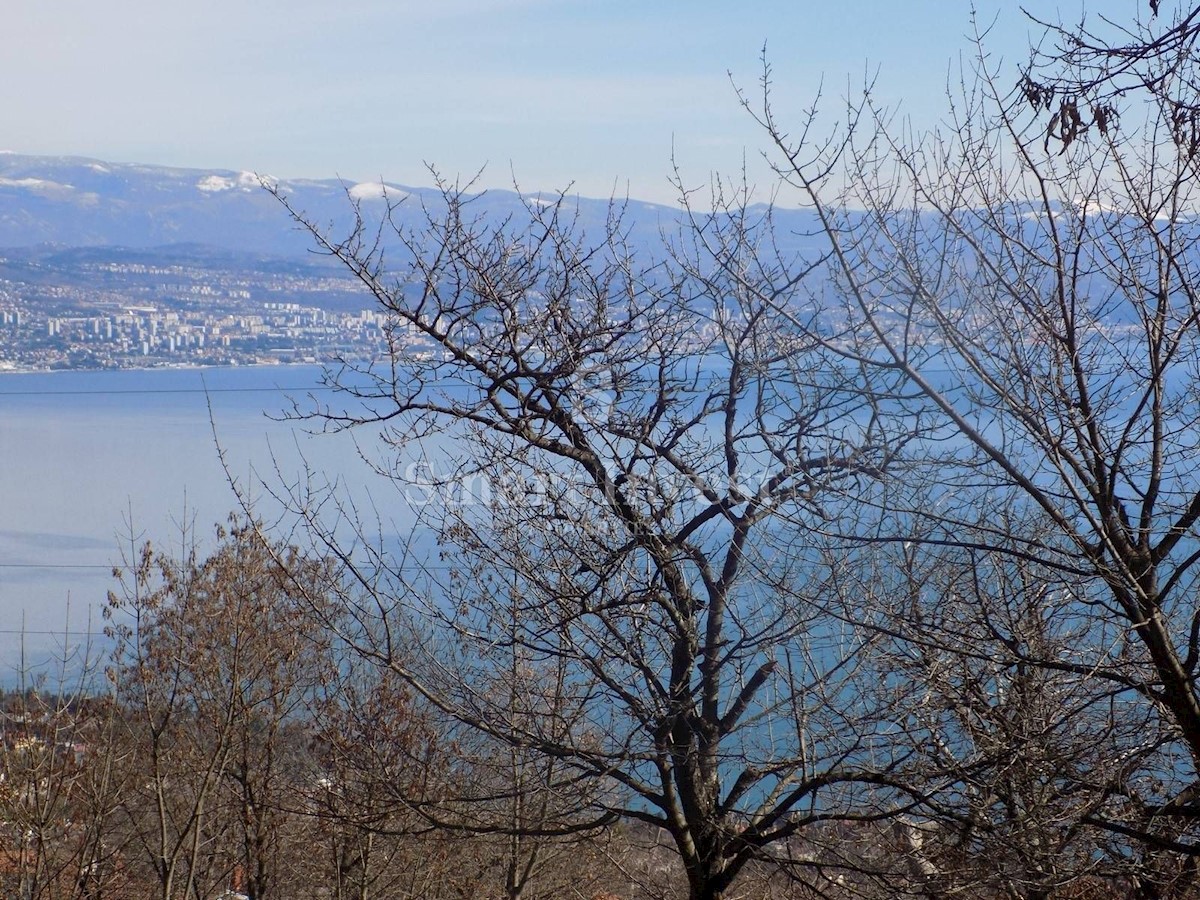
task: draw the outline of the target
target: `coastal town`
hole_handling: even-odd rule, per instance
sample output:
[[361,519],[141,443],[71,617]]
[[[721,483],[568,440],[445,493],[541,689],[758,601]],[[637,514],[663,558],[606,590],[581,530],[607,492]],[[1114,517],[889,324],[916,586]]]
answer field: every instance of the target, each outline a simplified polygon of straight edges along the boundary
[[420,336],[389,331],[386,314],[366,308],[370,300],[354,282],[336,271],[248,265],[232,257],[184,262],[154,259],[152,251],[135,254],[117,252],[35,259],[0,258],[0,371],[40,371],[62,369],[121,369],[189,366],[318,363],[336,359],[365,361],[388,352],[389,343],[420,344]]

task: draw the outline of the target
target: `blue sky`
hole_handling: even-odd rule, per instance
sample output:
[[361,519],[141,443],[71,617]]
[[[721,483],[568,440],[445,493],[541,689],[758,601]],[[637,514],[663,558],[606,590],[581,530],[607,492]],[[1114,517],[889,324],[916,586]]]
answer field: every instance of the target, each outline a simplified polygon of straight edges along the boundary
[[[736,172],[747,159],[751,178],[765,190],[770,182],[758,159],[762,137],[737,104],[727,73],[753,90],[765,41],[774,67],[779,110],[785,118],[796,116],[824,80],[829,106],[878,68],[878,98],[897,104],[921,127],[937,122],[948,74],[969,49],[970,5],[956,0],[803,0],[752,2],[613,0],[221,0],[7,0],[0,40],[0,84],[5,85],[0,148],[25,153],[87,155],[117,161],[253,170],[283,177],[330,177],[428,185],[427,162],[454,178],[485,167],[483,185],[510,186],[514,175],[527,190],[564,188],[595,197],[626,193],[647,200],[669,201],[672,151],[690,185],[706,184],[712,172]],[[1024,58],[1031,29],[1014,2],[980,0],[979,19],[997,22],[988,46],[1013,64]],[[1092,0],[1090,12],[1128,16],[1143,0]],[[1028,0],[1030,10],[1077,20],[1083,6]]]

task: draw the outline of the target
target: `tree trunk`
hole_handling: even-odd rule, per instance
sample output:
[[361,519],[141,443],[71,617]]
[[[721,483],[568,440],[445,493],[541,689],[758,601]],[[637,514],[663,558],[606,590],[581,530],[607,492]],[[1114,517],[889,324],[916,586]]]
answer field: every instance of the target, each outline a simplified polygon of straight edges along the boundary
[[689,892],[689,900],[724,900],[736,873],[730,870],[726,860],[720,858],[714,864],[712,860],[698,860],[688,868]]

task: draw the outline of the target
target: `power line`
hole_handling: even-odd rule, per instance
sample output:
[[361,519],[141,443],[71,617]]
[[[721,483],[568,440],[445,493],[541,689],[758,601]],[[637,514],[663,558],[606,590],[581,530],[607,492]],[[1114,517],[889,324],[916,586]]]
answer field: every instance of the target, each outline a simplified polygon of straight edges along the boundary
[[0,569],[97,569],[110,571],[114,568],[114,564],[77,564],[55,563],[18,563],[0,562]]
[[23,636],[28,635],[72,637],[86,636],[91,637],[103,637],[107,636],[105,631],[83,630],[45,629],[0,629],[0,636]]
[[33,396],[99,396],[122,395],[188,394],[203,395],[234,393],[294,393],[301,394],[334,391],[334,386],[308,386],[286,387],[282,386],[270,387],[183,388],[140,388],[89,390],[67,389],[35,390],[0,391],[0,397]]
[[[98,564],[39,563],[24,563],[0,562],[0,570],[94,570],[110,572],[115,568],[122,570],[131,568],[118,563]],[[459,568],[450,563],[422,564],[410,563],[408,567],[417,571],[449,571]],[[355,566],[360,570],[380,570],[380,566],[373,562]],[[399,570],[405,567],[397,567],[385,566],[388,570]]]

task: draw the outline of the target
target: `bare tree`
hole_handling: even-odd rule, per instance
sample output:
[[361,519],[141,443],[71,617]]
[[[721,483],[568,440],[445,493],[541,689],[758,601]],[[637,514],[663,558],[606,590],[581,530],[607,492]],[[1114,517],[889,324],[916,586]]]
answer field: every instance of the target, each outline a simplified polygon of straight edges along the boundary
[[41,898],[92,900],[120,895],[125,886],[119,864],[122,846],[114,812],[119,801],[123,767],[114,733],[119,720],[110,694],[97,690],[102,657],[88,645],[72,645],[64,634],[64,645],[50,672],[34,673],[22,663],[19,687],[0,700],[0,862],[4,893],[34,900]]
[[[825,282],[837,287],[792,312],[792,323],[853,366],[899,374],[935,428],[920,450],[932,488],[880,494],[875,539],[955,547],[1035,566],[1048,588],[1029,592],[1026,619],[977,622],[962,653],[994,669],[987,683],[1027,676],[1070,694],[1081,679],[1096,703],[1107,697],[1122,739],[1139,738],[1114,761],[1077,759],[1050,771],[1056,795],[1085,790],[1103,801],[1077,808],[1073,822],[1106,832],[1114,859],[1125,858],[1143,896],[1181,896],[1195,880],[1197,767],[1200,763],[1200,621],[1194,603],[1200,494],[1194,462],[1200,415],[1193,390],[1200,370],[1192,153],[1176,139],[1172,104],[1148,100],[1145,127],[1110,130],[1096,140],[1049,147],[1041,123],[1002,90],[981,51],[978,80],[962,93],[946,131],[910,141],[888,131],[884,114],[864,103],[837,139],[819,147],[788,136],[772,114],[767,71],[762,102],[745,100],[773,143],[779,175],[802,194],[814,216],[814,239],[828,263]],[[826,330],[806,326],[819,303]],[[769,299],[771,291],[743,278],[745,288]],[[1071,639],[1045,641],[1045,628]]]
[[[357,580],[357,594],[345,598],[360,628],[344,635],[361,655],[403,676],[417,693],[463,727],[538,759],[539,786],[568,817],[537,826],[544,835],[592,828],[616,815],[666,829],[681,857],[693,898],[723,898],[746,863],[815,821],[874,814],[867,794],[888,791],[903,755],[881,738],[870,708],[876,694],[860,683],[871,649],[864,636],[825,617],[806,591],[806,528],[844,502],[842,491],[879,476],[914,425],[899,432],[854,382],[856,373],[811,352],[818,345],[791,319],[797,281],[751,251],[767,224],[749,218],[711,223],[741,241],[735,274],[680,264],[698,245],[682,240],[671,257],[639,263],[623,240],[620,206],[600,233],[585,236],[572,220],[569,200],[529,200],[524,218],[496,224],[472,217],[469,195],[447,186],[422,233],[360,227],[341,241],[308,224],[322,248],[348,266],[378,301],[392,350],[379,364],[331,372],[338,403],[308,411],[321,427],[382,430],[393,455],[375,463],[422,506],[418,534],[433,533],[439,549],[423,556],[418,540],[397,556],[368,529],[338,494],[291,493],[291,506],[303,516],[322,554],[336,555]],[[517,664],[521,691],[495,690]],[[508,831],[530,833],[509,817]]]
[[[181,564],[157,554],[149,544],[133,549],[124,569],[118,573],[123,593],[109,593],[110,629],[116,642],[114,679],[118,686],[118,701],[126,711],[127,753],[144,776],[134,780],[122,806],[133,837],[132,844],[144,854],[158,898],[171,900],[228,883],[229,867],[218,873],[215,885],[204,885],[205,836],[228,760],[231,740],[230,704],[208,703],[204,686],[189,679],[189,666],[207,667],[209,662],[195,657],[185,618],[196,561],[194,547],[186,547],[187,556]],[[217,698],[228,693],[230,686],[217,693]]]
[[327,636],[306,626],[319,598],[327,596],[333,570],[321,562],[301,559],[291,548],[262,544],[256,528],[236,523],[231,531],[218,530],[218,549],[201,561],[186,541],[183,559],[156,552],[147,543],[123,578],[124,595],[111,595],[112,632],[118,641],[113,674],[126,725],[129,753],[138,770],[124,799],[126,815],[163,898],[207,896],[234,885],[255,900],[289,894],[296,886],[282,883],[283,859],[297,851],[284,845],[289,820],[301,815],[294,798],[302,793],[293,776],[311,771],[301,760],[307,749],[306,710],[313,691],[329,677],[331,658]]
[[422,812],[431,805],[437,806],[459,751],[440,734],[440,721],[418,702],[402,680],[389,670],[373,667],[366,670],[353,659],[340,659],[337,672],[314,705],[310,787],[299,792],[307,804],[312,847],[319,847],[313,881],[327,886],[331,897],[341,900],[400,897],[453,897],[447,887],[474,874],[470,853],[457,833],[441,829]]
[[[449,729],[459,753],[452,790],[454,808],[447,817],[440,813],[433,815],[437,823],[470,833],[490,860],[481,873],[481,883],[499,883],[504,900],[531,900],[561,896],[570,889],[583,894],[588,884],[598,890],[602,876],[612,874],[611,868],[599,865],[597,848],[604,844],[605,827],[588,828],[588,816],[579,813],[605,801],[598,793],[606,789],[597,779],[574,779],[567,765],[557,757],[523,745],[496,738],[472,726]],[[507,623],[495,622],[507,648],[494,656],[493,683],[482,690],[497,713],[504,716],[502,732],[510,734],[538,733],[561,744],[594,729],[574,702],[568,661],[562,657],[540,661],[522,647],[519,619],[524,598],[509,590]],[[503,594],[503,583],[488,566],[477,568],[471,577],[494,582],[496,594]],[[493,595],[497,610],[504,610],[504,599]],[[564,782],[573,785],[570,791],[562,790]]]
[[[930,802],[918,815],[902,817],[874,836],[876,867],[896,894],[938,897],[962,894],[1044,900],[1088,883],[1100,885],[1107,896],[1123,895],[1131,875],[1123,839],[1090,822],[1095,814],[1119,802],[1111,794],[1141,767],[1151,765],[1167,736],[1151,711],[1098,678],[1039,665],[1036,660],[1067,659],[1092,638],[1088,624],[1078,613],[1073,581],[1034,562],[999,550],[921,542],[919,538],[903,544],[884,543],[859,552],[855,565],[839,571],[832,592],[844,599],[844,615],[877,628],[884,643],[881,665],[893,690],[902,697],[898,722],[925,763],[912,768],[934,773]],[[1013,520],[1006,524],[1016,532],[1037,527],[1037,522]]]
[[1085,13],[1077,23],[1047,20],[1035,12],[1026,12],[1033,23],[1044,30],[1043,41],[1034,49],[1020,79],[1020,92],[1032,108],[1045,111],[1048,116],[1046,139],[1065,149],[1075,140],[1093,133],[1102,138],[1116,127],[1131,95],[1137,103],[1148,96],[1163,104],[1174,141],[1191,157],[1200,152],[1200,85],[1192,62],[1200,35],[1200,5],[1146,0],[1136,11],[1117,19]]

